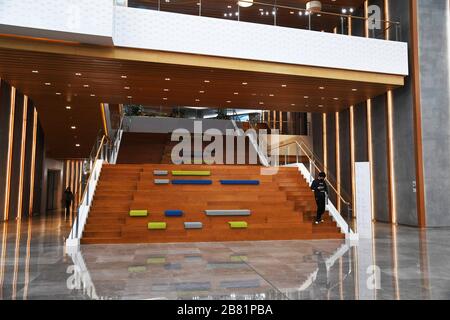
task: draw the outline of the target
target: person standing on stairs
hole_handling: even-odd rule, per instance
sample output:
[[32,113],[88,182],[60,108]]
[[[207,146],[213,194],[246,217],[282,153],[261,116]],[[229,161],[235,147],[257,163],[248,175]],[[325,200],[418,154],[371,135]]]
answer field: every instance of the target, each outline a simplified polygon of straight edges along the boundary
[[324,220],[322,220],[322,215],[323,215],[325,211],[326,201],[328,194],[328,187],[325,181],[326,175],[324,172],[320,172],[322,173],[319,173],[318,178],[313,181],[311,185],[311,188],[314,192],[316,202],[317,206],[317,213],[316,217],[315,224],[319,224],[324,222]]

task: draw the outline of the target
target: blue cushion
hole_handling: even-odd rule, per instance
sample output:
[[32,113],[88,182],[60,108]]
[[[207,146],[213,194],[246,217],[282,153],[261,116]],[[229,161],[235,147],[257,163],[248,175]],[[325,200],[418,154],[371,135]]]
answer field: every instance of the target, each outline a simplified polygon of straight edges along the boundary
[[165,216],[170,217],[181,217],[183,215],[183,211],[179,210],[166,210],[165,212]]
[[260,183],[260,181],[258,180],[220,180],[220,183],[223,185],[259,185]]
[[212,180],[172,180],[172,184],[177,185],[210,185],[212,184]]

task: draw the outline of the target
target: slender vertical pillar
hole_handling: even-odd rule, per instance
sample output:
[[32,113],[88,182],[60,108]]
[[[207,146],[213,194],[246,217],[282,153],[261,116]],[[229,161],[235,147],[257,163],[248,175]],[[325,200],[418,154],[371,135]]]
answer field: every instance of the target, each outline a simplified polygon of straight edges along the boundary
[[[373,165],[374,157],[373,159],[372,130],[372,100],[370,99],[366,101],[367,109],[367,138],[368,142],[367,146],[368,152],[368,157],[370,165],[371,177],[371,192],[372,196],[371,200],[372,212],[372,220],[376,219],[375,218],[374,198],[374,178]],[[368,19],[369,15],[368,8],[369,5],[367,0],[364,3],[365,30],[365,37],[368,38],[369,36],[369,24]]]
[[24,95],[23,110],[22,125],[20,159],[19,185],[18,192],[17,218],[18,219],[22,218],[23,199],[24,175],[25,159],[26,143],[27,125],[28,103],[28,97]]
[[355,198],[356,200],[355,193],[355,157],[355,133],[354,112],[354,106],[350,106],[349,111],[349,120],[350,126],[349,124],[350,142],[350,153],[351,175],[351,179],[352,197],[352,201],[354,214],[355,216],[355,208],[354,204],[356,203]]
[[339,112],[335,112],[335,132],[336,146],[335,150],[336,168],[337,195],[336,199],[337,205],[337,209],[340,213],[341,211],[341,197],[340,199],[341,191],[341,172],[340,168],[341,164],[340,159],[340,116]]
[[29,189],[30,195],[29,209],[28,212],[30,218],[33,214],[34,190],[35,179],[36,161],[36,155],[37,133],[37,124],[38,118],[37,111],[34,107],[33,118],[33,131],[32,140],[33,138],[32,145],[31,163],[30,180],[30,191]]
[[11,181],[12,161],[13,150],[14,132],[15,103],[16,91],[15,87],[11,87],[11,95],[10,112],[8,142],[7,161],[5,185],[5,192],[4,215],[4,219],[6,222],[9,218],[10,194]]
[[323,133],[323,156],[324,172],[328,173],[328,158],[327,139],[327,114],[325,113],[323,113],[322,121],[323,121],[322,129]]
[[419,53],[418,18],[418,5],[417,0],[410,0],[411,15],[410,19],[411,23],[411,31],[412,69],[413,103],[413,110],[415,153],[416,175],[417,192],[416,194],[417,202],[418,227],[422,228],[426,228],[426,217],[424,181],[423,147],[422,140],[422,125],[421,104],[420,81]]
[[387,126],[386,124],[387,132],[387,157],[388,179],[389,211],[390,219],[391,223],[396,224],[397,222],[396,204],[395,181],[394,151],[394,144],[393,121],[393,95],[392,91],[387,91],[387,100],[386,108],[387,106],[386,118]]
[[371,177],[371,187],[372,199],[371,203],[372,209],[372,220],[376,219],[375,218],[374,197],[374,181],[373,174],[374,176],[373,166],[374,156],[373,158],[372,127],[372,100],[368,99],[370,100],[367,100],[367,134],[368,146],[367,144],[368,152],[368,157],[370,165]]

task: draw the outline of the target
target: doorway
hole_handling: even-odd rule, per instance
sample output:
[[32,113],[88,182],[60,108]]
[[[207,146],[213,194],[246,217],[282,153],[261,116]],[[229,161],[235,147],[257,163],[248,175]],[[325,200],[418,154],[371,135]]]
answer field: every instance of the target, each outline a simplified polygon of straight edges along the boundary
[[61,171],[57,170],[48,170],[47,179],[47,205],[46,210],[49,211],[56,210],[60,208],[61,199],[59,199],[58,195],[58,191],[60,187],[60,181]]

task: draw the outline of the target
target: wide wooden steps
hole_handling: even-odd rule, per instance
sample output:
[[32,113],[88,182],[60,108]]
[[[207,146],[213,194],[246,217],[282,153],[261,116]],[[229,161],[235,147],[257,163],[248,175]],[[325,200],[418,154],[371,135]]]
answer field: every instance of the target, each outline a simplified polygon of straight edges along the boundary
[[[306,182],[295,168],[280,168],[278,174],[272,176],[262,175],[260,166],[203,165],[135,164],[120,164],[118,165],[104,165],[81,241],[84,244],[109,243],[140,243],[191,242],[267,240],[322,239],[340,239],[345,237],[329,216],[325,215],[323,224],[317,226],[313,224],[316,208],[313,194]],[[213,185],[156,185],[153,179],[165,179],[212,180]],[[251,210],[251,216],[207,216],[204,210],[239,210]],[[201,171],[211,171],[211,176],[172,176],[172,170]],[[260,185],[221,185],[219,180],[258,180]],[[148,222],[167,222],[167,230],[148,230],[147,226]],[[230,229],[229,221],[245,221],[249,226],[244,229]],[[184,222],[200,222],[204,225],[202,229],[185,230]],[[132,210],[148,210],[148,217],[130,217],[128,212]],[[165,217],[165,210],[183,210],[183,217]],[[154,170],[169,170],[168,176],[154,176]]]

